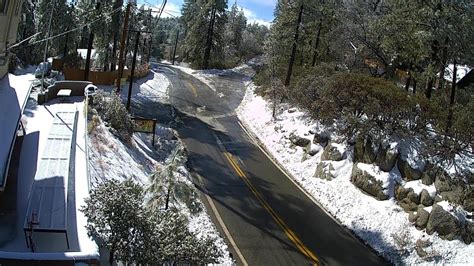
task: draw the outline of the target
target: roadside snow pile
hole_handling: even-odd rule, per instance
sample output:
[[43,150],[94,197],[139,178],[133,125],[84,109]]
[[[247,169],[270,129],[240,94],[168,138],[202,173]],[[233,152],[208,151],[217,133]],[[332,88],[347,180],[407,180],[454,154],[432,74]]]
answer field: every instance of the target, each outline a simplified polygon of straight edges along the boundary
[[[144,78],[137,80],[133,83],[132,90],[132,94],[133,101],[140,104],[149,101],[157,101],[165,103],[168,103],[169,98],[168,95],[168,89],[170,85],[169,81],[164,74],[157,72],[153,70],[150,70],[150,73]],[[120,95],[122,99],[126,99],[128,97],[129,83],[127,82],[126,84],[122,84]],[[103,90],[107,92],[111,92],[116,90],[116,86],[111,86],[99,85],[98,88]]]
[[[153,175],[168,167],[170,157],[173,157],[173,153],[184,148],[176,133],[170,128],[157,124],[155,132],[155,146],[152,145],[152,135],[144,133],[134,133],[129,143],[122,141],[112,133],[111,129],[106,126],[98,116],[94,116],[89,122],[89,127],[90,169],[92,186],[109,179],[117,179],[121,180],[132,179],[146,187],[150,186]],[[173,180],[169,181],[174,187],[170,201],[170,205],[176,208],[189,219],[189,230],[201,238],[210,236],[216,239],[215,245],[222,251],[223,257],[219,259],[219,264],[232,264],[233,262],[229,255],[228,247],[220,236],[205,209],[192,182],[192,177],[184,165],[186,157],[174,169],[172,176]],[[151,102],[164,102],[168,101],[167,92],[169,82],[164,75],[154,72],[153,76],[149,76],[134,85],[134,94],[133,101],[137,100],[139,105]],[[109,91],[114,88],[102,86],[102,88]],[[127,93],[123,91],[122,97]]]
[[[435,184],[418,181],[422,176],[403,182],[406,175],[415,176],[420,174],[410,167],[401,168],[399,164],[404,163],[399,158],[396,144],[390,143],[376,154],[371,148],[371,143],[358,143],[347,148],[336,143],[330,143],[331,139],[337,139],[337,136],[331,136],[331,131],[323,127],[304,113],[295,108],[283,106],[278,110],[276,119],[272,119],[272,104],[254,93],[255,85],[249,82],[245,97],[237,111],[240,119],[254,134],[275,159],[289,172],[294,179],[343,225],[350,229],[385,258],[397,264],[420,264],[425,263],[470,264],[474,259],[474,245],[466,245],[458,238],[452,241],[446,241],[440,238],[441,227],[453,221],[454,216],[472,222],[472,214],[455,208],[449,208],[438,198],[433,200],[433,195],[436,191]],[[397,200],[402,194],[407,206],[398,205]],[[436,217],[446,221],[443,225],[437,224]],[[413,224],[419,225],[427,230],[417,230]],[[408,216],[403,210],[414,207]],[[436,214],[430,213],[431,209],[435,210]],[[420,202],[423,197],[426,202]],[[353,157],[358,163],[354,164]],[[417,204],[408,200],[413,199]],[[405,164],[411,166],[411,162]]]

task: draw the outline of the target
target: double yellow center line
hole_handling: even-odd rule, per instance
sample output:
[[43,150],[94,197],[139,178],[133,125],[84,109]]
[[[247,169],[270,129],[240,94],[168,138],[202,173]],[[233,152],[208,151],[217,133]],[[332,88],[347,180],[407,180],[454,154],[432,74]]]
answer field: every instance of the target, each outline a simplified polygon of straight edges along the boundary
[[273,219],[280,227],[301,253],[304,255],[315,264],[319,266],[319,260],[313,252],[308,249],[296,235],[277,214],[253,185],[234,159],[232,155],[228,152],[224,151],[225,156],[234,170],[240,178],[244,181],[258,201],[271,216]]
[[188,82],[188,83],[190,86],[195,97],[197,98],[198,96],[196,87],[189,81]]

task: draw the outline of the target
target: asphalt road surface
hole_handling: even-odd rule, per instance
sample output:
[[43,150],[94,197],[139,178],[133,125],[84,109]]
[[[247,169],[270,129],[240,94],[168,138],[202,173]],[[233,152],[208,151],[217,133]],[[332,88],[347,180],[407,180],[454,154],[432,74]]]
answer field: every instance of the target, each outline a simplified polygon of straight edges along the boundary
[[136,104],[132,105],[136,113],[144,116],[157,118],[161,122],[170,122],[178,132],[187,149],[189,156],[189,166],[195,177],[195,185],[203,194],[204,201],[220,231],[229,244],[233,258],[240,264],[257,265],[383,265],[387,263],[344,228],[337,223],[292,182],[263,152],[241,126],[235,112],[245,92],[243,80],[248,77],[230,71],[214,79],[214,90],[197,79],[168,65],[158,64],[154,69],[165,74],[170,81],[170,106],[157,103],[144,105]]

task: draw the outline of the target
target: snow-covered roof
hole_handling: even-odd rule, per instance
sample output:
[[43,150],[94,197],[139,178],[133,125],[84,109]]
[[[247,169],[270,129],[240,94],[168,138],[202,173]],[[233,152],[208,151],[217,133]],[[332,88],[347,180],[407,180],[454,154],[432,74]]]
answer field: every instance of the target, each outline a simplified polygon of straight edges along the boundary
[[17,129],[21,114],[27,100],[30,87],[30,80],[35,78],[31,75],[16,76],[8,73],[3,79],[0,79],[0,155],[0,187],[4,187],[6,182],[6,173],[10,156],[10,151]]
[[[471,71],[471,68],[469,66],[463,65],[457,65],[456,68],[457,68],[456,75],[456,82],[458,82]],[[449,64],[446,68],[444,78],[449,81],[452,82],[453,78],[453,70],[454,66],[453,64]]]

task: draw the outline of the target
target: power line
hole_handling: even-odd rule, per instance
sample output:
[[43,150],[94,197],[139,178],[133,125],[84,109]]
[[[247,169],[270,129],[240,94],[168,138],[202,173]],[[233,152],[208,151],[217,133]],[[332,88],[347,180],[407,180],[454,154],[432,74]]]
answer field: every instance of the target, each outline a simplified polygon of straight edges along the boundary
[[[24,47],[28,47],[42,42],[51,40],[62,36],[67,34],[78,30],[83,28],[84,27],[89,26],[95,23],[104,18],[107,19],[107,17],[112,15],[122,9],[122,7],[120,7],[116,9],[110,12],[111,13],[104,14],[104,16],[96,19],[88,23],[83,24],[77,27],[67,31],[58,34],[47,38],[30,43],[26,46]],[[42,32],[39,32],[25,39],[10,46],[0,53],[5,53],[11,49],[16,47],[20,44],[33,37],[41,33]]]

